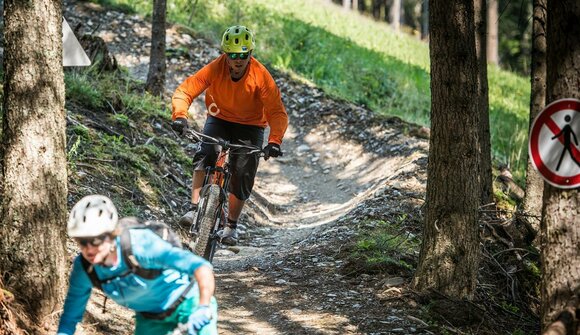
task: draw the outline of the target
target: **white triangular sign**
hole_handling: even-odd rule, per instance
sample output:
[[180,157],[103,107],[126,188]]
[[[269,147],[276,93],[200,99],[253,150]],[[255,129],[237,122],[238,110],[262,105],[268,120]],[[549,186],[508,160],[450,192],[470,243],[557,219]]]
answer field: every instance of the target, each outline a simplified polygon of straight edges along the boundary
[[64,17],[63,18],[62,30],[63,32],[63,66],[87,66],[91,65],[91,62],[84,50],[78,41],[72,30]]

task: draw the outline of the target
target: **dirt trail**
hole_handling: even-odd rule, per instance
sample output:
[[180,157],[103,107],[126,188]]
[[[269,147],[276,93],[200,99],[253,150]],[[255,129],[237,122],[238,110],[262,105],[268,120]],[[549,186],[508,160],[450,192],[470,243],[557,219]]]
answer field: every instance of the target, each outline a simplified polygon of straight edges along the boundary
[[[423,192],[424,182],[419,171],[425,168],[426,140],[406,135],[400,124],[388,125],[384,123],[364,132],[356,129],[372,123],[360,107],[329,101],[320,91],[285,78],[278,78],[290,118],[290,125],[283,144],[284,157],[261,163],[253,195],[241,220],[243,231],[240,247],[219,250],[214,262],[217,279],[217,297],[220,304],[220,334],[373,334],[430,333],[420,330],[426,326],[403,310],[376,297],[386,285],[367,275],[351,278],[341,274],[342,261],[337,257],[343,245],[355,235],[352,216],[344,216],[353,210],[364,205],[367,213],[376,214],[383,206],[400,205],[404,192]],[[83,21],[85,31],[95,30],[95,34],[104,38],[117,60],[138,78],[144,79],[147,71],[150,28],[141,18],[103,10],[98,6],[86,3],[73,6],[69,0],[67,18],[73,25]],[[186,77],[220,53],[216,46],[170,28],[168,32],[168,47],[176,52],[176,57],[169,57],[167,84],[169,93]],[[112,302],[108,304],[109,314],[99,313],[102,298],[96,297],[90,307],[89,322],[107,323],[103,333],[129,334],[132,320],[129,313],[120,311]],[[202,98],[198,98],[192,110],[199,125],[204,117]],[[363,204],[370,199],[379,199],[375,209]],[[337,105],[344,113],[334,110]]]

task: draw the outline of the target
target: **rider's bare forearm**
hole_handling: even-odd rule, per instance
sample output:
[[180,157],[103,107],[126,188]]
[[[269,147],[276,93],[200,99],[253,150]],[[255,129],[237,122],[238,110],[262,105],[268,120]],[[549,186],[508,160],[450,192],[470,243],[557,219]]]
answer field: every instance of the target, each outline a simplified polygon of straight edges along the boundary
[[207,266],[200,266],[194,273],[195,278],[198,284],[200,292],[200,296],[199,305],[209,305],[211,297],[213,296],[215,289],[215,281],[213,272],[211,268]]

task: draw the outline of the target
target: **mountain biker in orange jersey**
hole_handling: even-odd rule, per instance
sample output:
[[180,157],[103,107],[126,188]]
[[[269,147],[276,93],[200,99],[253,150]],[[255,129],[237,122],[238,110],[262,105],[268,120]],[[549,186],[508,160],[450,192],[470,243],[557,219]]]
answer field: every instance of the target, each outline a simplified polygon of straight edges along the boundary
[[[267,146],[264,148],[265,158],[277,157],[281,154],[280,146],[288,124],[288,117],[281,99],[281,93],[268,70],[252,55],[255,45],[254,37],[251,31],[244,26],[237,25],[229,28],[224,32],[221,43],[223,54],[185,80],[176,90],[172,98],[172,128],[181,135],[188,126],[187,119],[189,106],[197,96],[206,90],[205,101],[208,115],[203,132],[210,136],[223,139],[233,143],[244,143],[262,147],[264,130],[268,125],[270,129]],[[228,221],[224,230],[219,233],[224,244],[235,245],[238,239],[237,222],[245,202],[249,197],[252,190],[258,165],[259,157],[255,155],[231,155],[232,176],[229,188],[229,206]],[[193,158],[194,170],[191,204],[193,208],[180,219],[180,224],[187,226],[193,222],[199,198],[199,194],[205,175],[204,167],[214,165],[220,150],[215,145],[203,144]]]
[[185,326],[187,335],[217,335],[217,303],[213,295],[215,288],[215,281],[211,265],[202,258],[184,249],[174,246],[149,229],[130,229],[126,231],[120,231],[120,220],[116,208],[109,198],[101,195],[90,195],[81,199],[71,210],[67,227],[68,235],[78,243],[80,254],[74,259],[68,291],[56,335],[74,335],[77,324],[81,321],[93,288],[100,289],[106,296],[119,304],[135,311],[135,335],[164,335],[172,332],[176,328]]

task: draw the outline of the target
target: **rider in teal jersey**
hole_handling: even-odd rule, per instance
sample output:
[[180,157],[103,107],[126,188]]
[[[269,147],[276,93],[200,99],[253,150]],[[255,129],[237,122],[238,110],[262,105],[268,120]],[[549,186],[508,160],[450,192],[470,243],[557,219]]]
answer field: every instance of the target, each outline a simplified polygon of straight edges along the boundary
[[160,270],[155,278],[145,279],[131,271],[123,256],[120,232],[117,226],[118,219],[117,210],[109,198],[99,195],[92,195],[81,199],[72,209],[68,224],[68,234],[76,240],[82,253],[75,258],[70,279],[70,283],[57,334],[62,335],[74,335],[77,323],[81,321],[94,284],[83,265],[82,257],[90,266],[88,271],[94,271],[104,294],[119,304],[136,311],[135,335],[162,335],[170,333],[181,324],[187,325],[188,334],[212,335],[217,334],[217,304],[214,297],[215,282],[211,265],[203,259],[184,249],[174,246],[149,229],[129,229],[132,255],[141,268]]

